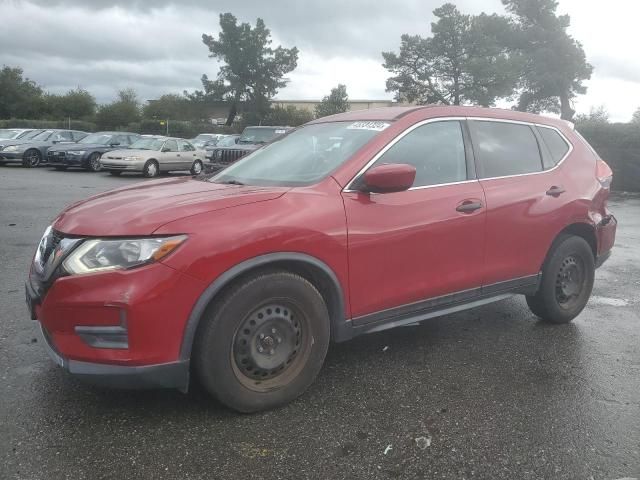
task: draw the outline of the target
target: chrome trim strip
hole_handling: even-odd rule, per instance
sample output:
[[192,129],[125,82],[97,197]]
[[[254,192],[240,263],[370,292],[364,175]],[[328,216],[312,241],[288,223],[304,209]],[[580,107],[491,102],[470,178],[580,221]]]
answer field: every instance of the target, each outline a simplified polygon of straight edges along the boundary
[[468,120],[518,124],[551,129],[556,131],[568,145],[569,149],[565,155],[553,168],[536,172],[495,177],[480,178],[456,182],[415,187],[410,188],[407,191],[476,182],[486,180],[491,180],[542,174],[554,171],[561,166],[574,149],[574,145],[566,137],[557,127],[538,123],[514,120],[483,117],[435,117],[421,121],[409,127],[393,139],[356,173],[343,189],[342,193],[355,193],[359,191],[350,188],[354,182],[396,143],[413,130],[423,125],[440,121],[464,121]]

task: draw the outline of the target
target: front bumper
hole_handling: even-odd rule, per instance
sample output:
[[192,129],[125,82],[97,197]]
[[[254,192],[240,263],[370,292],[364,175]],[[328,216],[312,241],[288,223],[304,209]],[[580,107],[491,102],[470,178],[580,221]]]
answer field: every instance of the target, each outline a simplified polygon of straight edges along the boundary
[[48,156],[48,165],[53,166],[63,166],[67,167],[72,166],[84,166],[86,159],[84,155],[71,155],[67,154],[63,159],[58,156]]
[[129,171],[142,172],[145,164],[146,160],[129,161],[110,159],[105,159],[104,156],[101,161],[102,169],[107,171],[111,170],[116,171]]
[[48,333],[40,323],[39,333],[41,341],[52,360],[69,373],[83,380],[95,385],[116,388],[138,389],[157,388],[174,388],[186,392],[189,384],[189,361],[185,360],[161,364],[138,366],[128,366],[101,364],[67,359],[58,353],[54,346]]
[[5,161],[19,161],[21,162],[23,160],[24,152],[10,152],[0,151],[0,160]]

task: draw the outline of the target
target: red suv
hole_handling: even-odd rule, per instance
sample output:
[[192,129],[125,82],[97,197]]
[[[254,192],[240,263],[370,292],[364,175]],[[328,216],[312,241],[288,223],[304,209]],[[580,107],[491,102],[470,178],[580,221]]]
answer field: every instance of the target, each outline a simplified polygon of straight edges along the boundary
[[613,173],[569,123],[529,114],[491,109],[437,106],[381,109],[346,113],[316,120],[291,132],[213,176],[166,179],[130,186],[92,197],[66,208],[46,231],[36,251],[26,288],[31,317],[39,320],[46,347],[57,363],[73,374],[107,385],[187,388],[192,371],[208,391],[226,405],[247,413],[283,404],[303,393],[320,370],[329,343],[482,305],[515,294],[524,294],[533,313],[552,324],[569,322],[581,312],[590,297],[596,268],[607,258],[614,243],[616,221],[606,207]]

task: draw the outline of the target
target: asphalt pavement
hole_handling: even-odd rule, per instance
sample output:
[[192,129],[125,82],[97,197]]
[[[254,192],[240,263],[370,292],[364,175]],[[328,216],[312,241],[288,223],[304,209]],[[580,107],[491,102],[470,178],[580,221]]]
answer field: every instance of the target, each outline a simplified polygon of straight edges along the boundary
[[570,325],[552,326],[541,323],[529,312],[523,298],[516,297],[471,311],[430,320],[424,324],[373,334],[331,347],[323,371],[308,392],[288,406],[261,414],[241,415],[223,408],[196,387],[187,396],[176,391],[113,391],[88,386],[70,377],[51,362],[36,338],[36,322],[29,320],[24,300],[23,285],[36,244],[46,226],[64,205],[108,189],[143,180],[139,177],[116,177],[79,171],[60,172],[0,166],[0,479],[252,479],[396,479],[598,479],[640,478],[640,196],[616,194],[609,205],[620,221],[614,256],[597,272],[594,295],[584,312]]

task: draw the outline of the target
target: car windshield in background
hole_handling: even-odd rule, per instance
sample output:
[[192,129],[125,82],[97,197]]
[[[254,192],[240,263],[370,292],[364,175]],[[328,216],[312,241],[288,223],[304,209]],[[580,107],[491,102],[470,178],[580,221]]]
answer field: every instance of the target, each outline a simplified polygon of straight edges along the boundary
[[235,145],[236,144],[236,140],[238,137],[231,136],[229,137],[224,137],[219,140],[216,145],[216,147],[230,147]]
[[17,138],[18,139],[25,140],[29,140],[40,134],[40,133],[44,131],[40,129],[41,130],[32,130],[30,131],[28,130],[20,134]]
[[52,130],[45,130],[34,136],[32,139],[38,141],[44,141],[48,140],[51,135],[53,135],[54,131]]
[[152,138],[142,138],[131,144],[129,148],[134,149],[148,150],[152,150],[159,151],[164,143],[164,139]]
[[103,134],[90,134],[82,139],[77,143],[84,144],[89,144],[106,145],[110,143],[113,139],[113,135]]
[[0,129],[0,139],[13,139],[18,137],[21,131],[22,130],[8,129]]
[[239,139],[239,143],[266,143],[270,141],[279,135],[286,133],[286,130],[281,128],[251,128],[249,127],[244,130]]
[[262,148],[255,151],[211,179],[212,182],[268,186],[292,186],[313,184],[324,178],[344,162],[378,133],[390,124],[383,122],[334,122],[330,123],[315,124],[303,127]]

